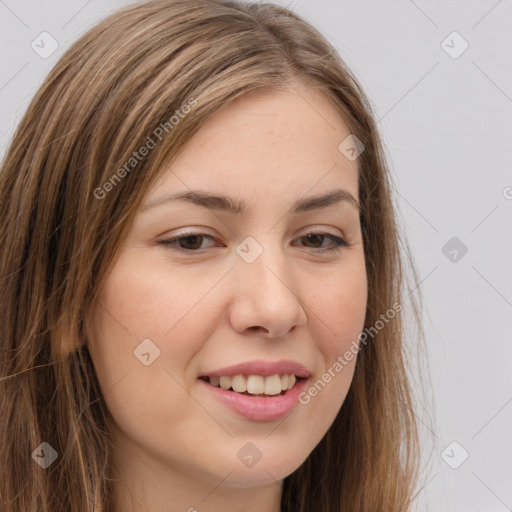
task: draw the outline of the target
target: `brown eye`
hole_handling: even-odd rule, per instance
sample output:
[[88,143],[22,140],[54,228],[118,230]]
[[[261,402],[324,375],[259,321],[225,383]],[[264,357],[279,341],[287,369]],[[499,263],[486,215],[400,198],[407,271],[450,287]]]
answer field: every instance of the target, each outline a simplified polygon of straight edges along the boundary
[[175,246],[176,249],[185,252],[199,252],[203,249],[206,247],[202,247],[202,241],[207,238],[214,240],[210,235],[208,235],[201,233],[191,233],[167,239],[160,240],[159,243],[168,246]]
[[[309,233],[298,238],[300,240],[305,240],[307,244],[313,244],[311,245],[304,245],[308,248],[314,249],[318,249],[321,251],[332,251],[340,249],[343,246],[348,246],[349,244],[343,238],[333,235],[329,233],[323,233],[320,232],[316,233]],[[321,244],[327,239],[329,239],[333,242],[331,244],[326,246]]]
[[[325,252],[338,250],[343,246],[349,246],[348,242],[342,238],[329,233],[317,232],[305,234],[297,239],[306,242],[300,245],[308,249],[317,250],[314,252]],[[204,233],[188,233],[183,235],[161,240],[158,243],[185,253],[199,253],[208,247],[203,247],[202,242],[206,239],[213,240],[213,237]],[[323,244],[327,240],[331,240],[330,245]]]

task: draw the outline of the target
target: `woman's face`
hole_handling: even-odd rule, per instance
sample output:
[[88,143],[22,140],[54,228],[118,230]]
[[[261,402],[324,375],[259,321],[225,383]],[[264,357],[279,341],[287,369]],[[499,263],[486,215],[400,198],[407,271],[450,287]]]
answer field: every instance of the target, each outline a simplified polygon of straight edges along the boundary
[[[355,359],[336,365],[357,339],[363,327],[367,297],[367,282],[358,208],[358,160],[348,159],[338,146],[351,134],[335,110],[319,92],[294,86],[289,92],[253,93],[233,102],[207,122],[147,195],[117,259],[101,286],[98,300],[91,311],[88,346],[106,403],[115,423],[116,456],[120,463],[159,474],[186,475],[214,486],[249,487],[277,482],[296,470],[324,436],[341,408],[352,379]],[[292,383],[283,374],[304,375],[286,394],[281,391]],[[215,387],[217,376],[222,386],[250,387],[245,393]],[[175,194],[189,194],[189,199],[166,200]],[[330,200],[310,200],[342,191]],[[243,203],[243,213],[226,206]],[[307,392],[318,381],[316,394]],[[249,367],[227,368],[251,362]]]

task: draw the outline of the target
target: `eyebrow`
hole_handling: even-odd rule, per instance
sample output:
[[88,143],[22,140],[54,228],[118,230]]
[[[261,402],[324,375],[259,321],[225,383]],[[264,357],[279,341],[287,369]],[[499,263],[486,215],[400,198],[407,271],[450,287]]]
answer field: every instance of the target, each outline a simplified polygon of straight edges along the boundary
[[[232,214],[243,215],[249,210],[248,204],[245,200],[235,199],[222,195],[212,194],[208,192],[196,190],[197,191],[187,191],[161,197],[149,202],[141,207],[142,212],[166,203],[181,200],[187,201],[199,206],[212,210],[221,211],[225,211]],[[349,191],[342,189],[337,189],[325,194],[298,199],[292,206],[292,213],[295,214],[336,205],[344,202],[349,204],[359,212],[360,206],[355,198]]]

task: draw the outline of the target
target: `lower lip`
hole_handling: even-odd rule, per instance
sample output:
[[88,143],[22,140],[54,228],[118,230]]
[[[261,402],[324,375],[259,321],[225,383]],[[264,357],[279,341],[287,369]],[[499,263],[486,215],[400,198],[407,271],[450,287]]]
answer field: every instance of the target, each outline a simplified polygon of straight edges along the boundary
[[302,379],[296,382],[293,388],[286,391],[285,394],[271,397],[253,397],[226,390],[212,385],[203,379],[198,379],[212,394],[217,399],[224,405],[240,415],[254,421],[270,421],[279,419],[289,414],[298,404],[298,397],[305,387],[308,379]]

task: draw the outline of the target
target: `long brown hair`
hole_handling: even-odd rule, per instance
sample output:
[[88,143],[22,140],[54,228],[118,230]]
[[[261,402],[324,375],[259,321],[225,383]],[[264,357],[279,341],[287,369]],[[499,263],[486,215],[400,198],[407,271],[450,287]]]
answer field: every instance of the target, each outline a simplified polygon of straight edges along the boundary
[[[278,89],[300,83],[324,92],[365,149],[358,159],[362,231],[369,289],[365,327],[374,330],[358,355],[353,382],[341,410],[325,436],[301,466],[283,481],[282,512],[404,512],[410,510],[419,464],[418,436],[404,352],[403,318],[399,311],[381,330],[374,327],[383,313],[402,301],[403,264],[389,172],[369,100],[334,48],[305,20],[285,8],[268,3],[246,3],[224,0],[154,0],[121,9],[87,32],[61,58],[38,91],[16,131],[0,169],[0,363],[0,509],[5,512],[110,512],[113,508],[111,481],[105,478],[111,466],[107,411],[84,340],[87,336],[87,314],[105,274],[113,262],[143,197],[158,177],[205,122],[230,101],[258,88]],[[30,454],[45,441],[58,452],[58,460],[44,471]],[[151,138],[157,146],[128,170],[125,163]],[[192,99],[196,105],[170,129],[169,119],[184,111]],[[113,175],[125,165],[125,172]]]

